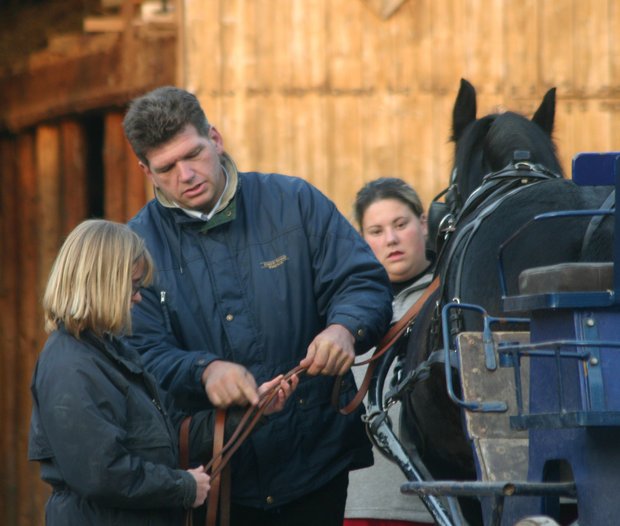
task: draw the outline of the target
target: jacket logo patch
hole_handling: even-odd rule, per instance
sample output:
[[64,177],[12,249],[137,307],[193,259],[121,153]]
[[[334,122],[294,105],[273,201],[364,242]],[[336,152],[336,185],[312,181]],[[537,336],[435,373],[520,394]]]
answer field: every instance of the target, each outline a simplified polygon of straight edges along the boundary
[[270,261],[265,261],[261,263],[261,268],[266,269],[274,269],[280,266],[286,262],[289,258],[285,255],[282,255]]

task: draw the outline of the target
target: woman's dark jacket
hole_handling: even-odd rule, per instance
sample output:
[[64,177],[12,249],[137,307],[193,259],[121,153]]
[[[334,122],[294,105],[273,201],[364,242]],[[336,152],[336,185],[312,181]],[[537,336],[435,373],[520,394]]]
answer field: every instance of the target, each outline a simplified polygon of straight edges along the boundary
[[[50,335],[36,365],[31,388],[33,403],[29,441],[29,459],[40,461],[42,479],[53,487],[53,492],[46,506],[46,525],[51,526],[136,525],[167,526],[183,523],[183,509],[190,508],[195,499],[196,485],[192,475],[178,468],[178,431],[183,415],[170,404],[170,397],[162,396],[151,375],[144,372],[138,355],[113,338],[100,339],[87,332],[78,340],[61,328]],[[213,411],[204,411],[194,416],[191,427],[190,455],[193,459],[208,456],[212,449]]]
[[[355,336],[357,353],[370,349],[386,331],[391,317],[391,292],[385,271],[358,233],[325,196],[302,179],[274,174],[244,173],[237,174],[232,162],[228,160],[229,185],[235,185],[235,196],[206,223],[176,208],[166,207],[156,199],[147,204],[128,225],[145,239],[159,272],[155,284],[142,292],[143,301],[133,309],[133,335],[130,342],[141,354],[148,368],[184,409],[194,411],[208,404],[200,378],[206,366],[217,358],[242,364],[254,375],[257,385],[295,367],[306,354],[309,343],[329,324],[343,324]],[[362,408],[348,417],[340,415],[330,403],[334,377],[304,377],[287,406],[254,434],[232,459],[232,501],[254,507],[278,507],[322,486],[341,471],[372,464],[371,448],[360,419]],[[347,374],[340,404],[352,398],[355,391],[353,376]]]

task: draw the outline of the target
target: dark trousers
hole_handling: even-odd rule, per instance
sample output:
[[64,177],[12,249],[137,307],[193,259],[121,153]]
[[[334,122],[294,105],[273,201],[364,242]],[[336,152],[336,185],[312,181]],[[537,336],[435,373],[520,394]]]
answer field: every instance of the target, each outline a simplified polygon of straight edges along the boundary
[[231,526],[342,526],[344,519],[344,514],[348,485],[348,472],[346,470],[320,488],[294,501],[273,509],[265,510],[231,504]]

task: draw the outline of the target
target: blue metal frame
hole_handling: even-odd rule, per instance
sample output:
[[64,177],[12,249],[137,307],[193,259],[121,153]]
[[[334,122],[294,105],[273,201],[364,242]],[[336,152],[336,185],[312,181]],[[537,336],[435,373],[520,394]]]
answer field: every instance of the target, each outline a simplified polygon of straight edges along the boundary
[[450,353],[455,351],[455,346],[450,334],[449,314],[450,310],[471,310],[481,314],[483,322],[483,347],[485,355],[485,363],[488,370],[496,370],[497,364],[495,353],[495,347],[491,326],[495,324],[518,323],[529,323],[529,318],[511,317],[512,318],[490,316],[485,309],[478,305],[452,302],[445,305],[442,309],[442,331],[444,351],[444,368],[447,391],[451,400],[458,405],[472,412],[505,412],[508,408],[506,402],[500,401],[479,402],[462,400],[456,394],[454,390]]
[[[499,343],[497,348],[502,366],[510,366],[515,368],[515,381],[517,408],[518,415],[510,416],[511,426],[516,429],[577,427],[588,426],[607,426],[620,424],[620,411],[608,411],[605,407],[603,389],[603,381],[600,375],[600,368],[588,367],[588,383],[586,391],[588,409],[581,411],[571,410],[565,400],[564,376],[561,371],[561,359],[573,359],[581,361],[585,367],[590,363],[596,364],[600,358],[599,348],[620,348],[620,341],[584,340],[572,340],[557,340],[526,344]],[[554,359],[557,375],[557,388],[559,403],[556,413],[535,413],[525,414],[523,406],[523,388],[521,383],[520,362],[521,357],[544,357]],[[574,351],[567,351],[566,348],[574,348]]]

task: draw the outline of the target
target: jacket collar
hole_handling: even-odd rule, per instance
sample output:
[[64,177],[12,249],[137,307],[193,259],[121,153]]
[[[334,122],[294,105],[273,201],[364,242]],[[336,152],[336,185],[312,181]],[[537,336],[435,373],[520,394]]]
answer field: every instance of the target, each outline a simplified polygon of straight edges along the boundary
[[143,368],[140,362],[139,355],[134,351],[123,344],[121,340],[111,335],[106,335],[100,338],[91,331],[86,331],[81,334],[81,338],[86,342],[95,347],[111,359],[131,372],[135,374],[143,374]]

